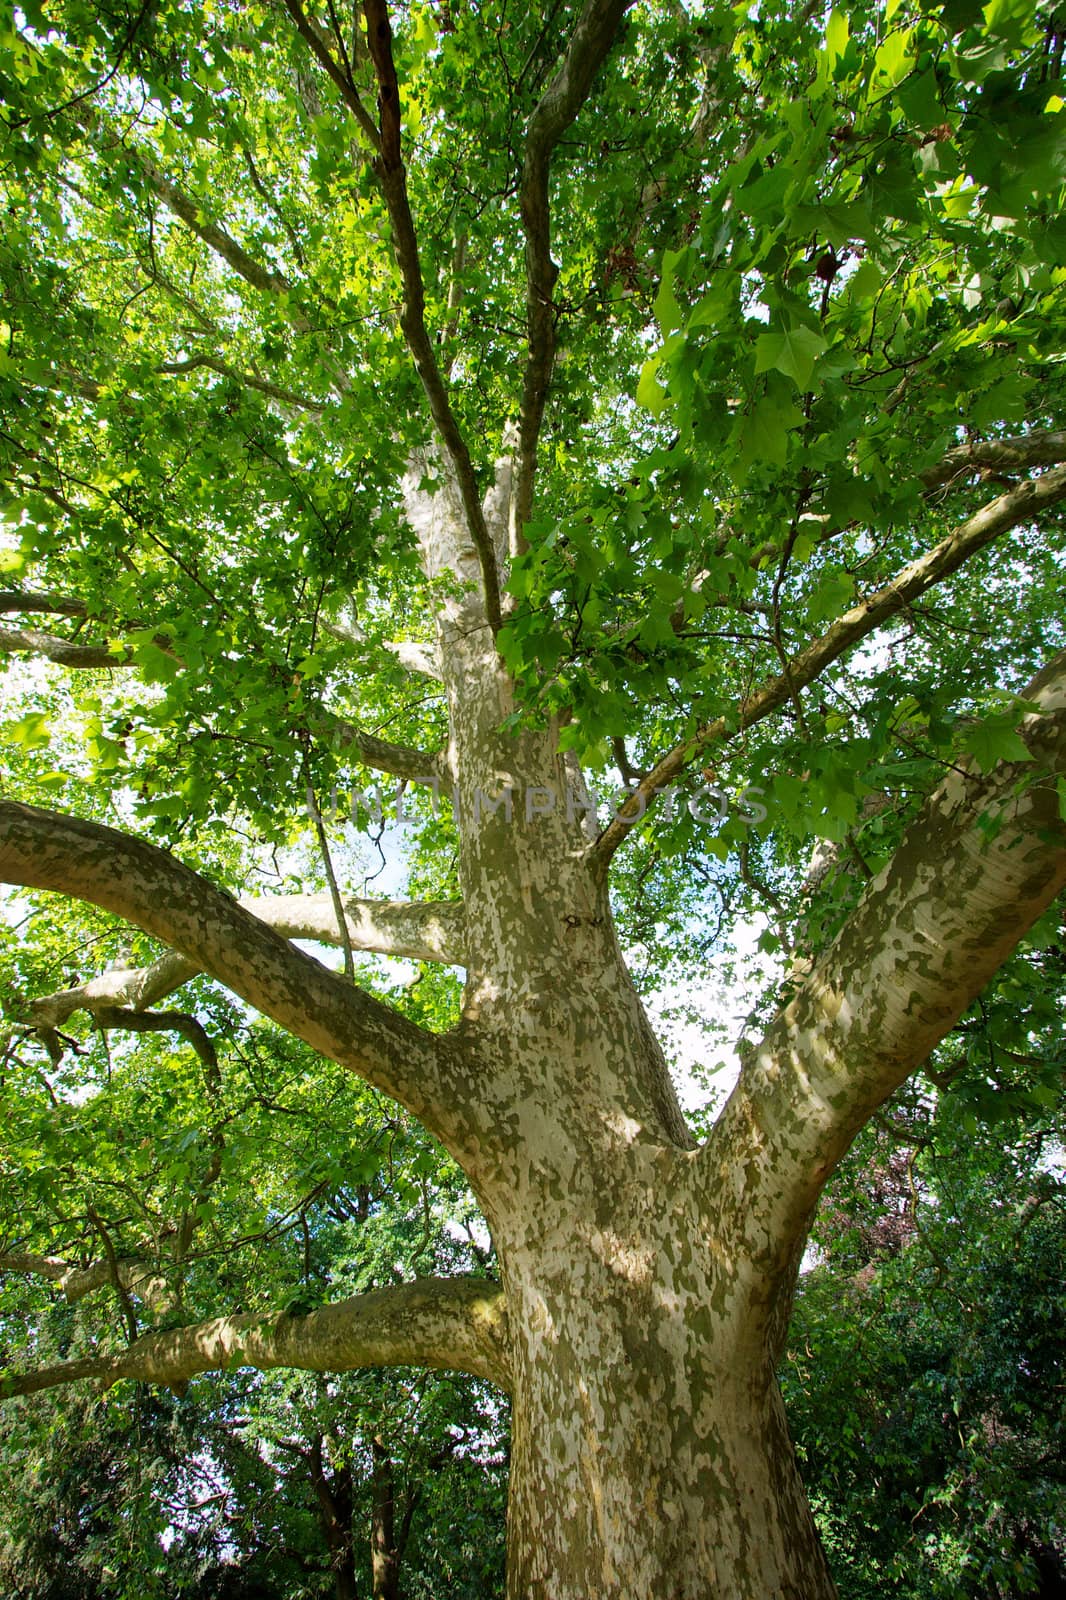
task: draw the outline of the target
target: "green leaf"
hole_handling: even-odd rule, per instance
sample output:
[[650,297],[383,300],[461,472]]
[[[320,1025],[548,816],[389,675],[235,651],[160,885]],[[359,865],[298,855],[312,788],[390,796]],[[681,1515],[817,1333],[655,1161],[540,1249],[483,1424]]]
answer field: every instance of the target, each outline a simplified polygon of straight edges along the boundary
[[683,250],[667,250],[663,257],[660,285],[653,305],[653,309],[664,340],[672,333],[683,326],[684,315],[674,294],[675,273],[678,265],[684,258],[687,252]]
[[895,31],[890,33],[876,53],[873,74],[873,93],[884,93],[885,81],[892,88],[904,79],[915,63],[910,50],[911,36],[910,31]]
[[826,26],[825,41],[825,51],[829,67],[831,71],[840,57],[845,53],[850,37],[850,26],[847,14],[834,6]]
[[788,452],[788,432],[803,423],[803,415],[796,406],[768,393],[761,398],[739,425],[739,465],[745,474],[753,465],[782,466],[786,460]]
[[990,772],[999,762],[1031,762],[1034,757],[1015,729],[1019,717],[1012,711],[987,717],[966,730],[962,740],[962,748],[973,757],[982,772]]
[[818,625],[836,618],[851,605],[854,594],[854,581],[849,573],[830,570],[821,580],[809,604],[808,613],[811,622]]
[[660,417],[670,404],[670,396],[659,380],[658,374],[661,364],[661,356],[657,354],[644,361],[636,389],[636,402],[656,417]]
[[7,739],[24,750],[31,750],[46,747],[50,742],[49,724],[47,716],[42,713],[30,713],[17,720],[7,722],[4,726],[4,732]]
[[147,683],[169,683],[177,676],[180,669],[178,663],[152,640],[134,645],[133,656],[144,678]]
[[816,361],[829,348],[824,337],[808,327],[800,325],[781,331],[770,331],[759,336],[756,348],[756,374],[775,369],[793,380],[802,393],[809,391]]

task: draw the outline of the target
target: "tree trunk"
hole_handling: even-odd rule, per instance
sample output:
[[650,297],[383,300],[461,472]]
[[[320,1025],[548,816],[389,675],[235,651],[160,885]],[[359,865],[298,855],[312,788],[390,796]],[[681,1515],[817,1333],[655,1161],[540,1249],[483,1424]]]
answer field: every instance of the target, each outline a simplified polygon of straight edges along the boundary
[[373,1600],[400,1600],[400,1559],[395,1537],[395,1500],[393,1463],[387,1449],[377,1437],[371,1440],[373,1460],[372,1479],[372,1518],[371,1541],[372,1585]]
[[[500,733],[514,701],[475,596],[445,606],[439,638],[449,714],[468,956],[464,1016],[458,1032],[470,1087],[451,1144],[472,1180],[496,1242],[508,1303],[513,1406],[508,1585],[510,1600],[833,1600],[834,1591],[798,1475],[774,1375],[795,1272],[745,1226],[745,1166],[730,1161],[716,1191],[698,1161],[662,1055],[618,947],[605,885],[590,865],[581,776],[559,750],[556,728]],[[464,541],[444,496],[428,504],[412,489],[407,506],[431,574],[446,565],[463,575]]]
[[587,1137],[581,1159],[572,1161],[571,1137],[556,1130],[552,1141],[562,1161],[537,1160],[525,1214],[496,1226],[508,1295],[513,1367],[513,1435],[509,1519],[509,1595],[515,1600],[827,1600],[835,1595],[796,1466],[774,1373],[788,1316],[794,1270],[773,1281],[765,1266],[728,1247],[691,1178],[695,1165],[688,1151],[618,1141],[604,1161]]
[[508,1592],[513,1600],[712,1600],[831,1600],[835,1594],[799,1478],[775,1379],[765,1366],[754,1369],[741,1337],[733,1350],[719,1327],[708,1342],[703,1329],[711,1313],[695,1299],[685,1313],[665,1283],[637,1282],[618,1259],[600,1284],[604,1299],[590,1292],[589,1276],[580,1274],[581,1290],[557,1280],[524,1284],[525,1313],[517,1342],[526,1348],[515,1391],[508,1541]]
[[353,1500],[351,1468],[344,1462],[329,1475],[326,1471],[323,1437],[315,1435],[308,1458],[312,1483],[316,1497],[320,1527],[328,1549],[334,1585],[335,1600],[357,1600],[357,1592],[352,1521]]

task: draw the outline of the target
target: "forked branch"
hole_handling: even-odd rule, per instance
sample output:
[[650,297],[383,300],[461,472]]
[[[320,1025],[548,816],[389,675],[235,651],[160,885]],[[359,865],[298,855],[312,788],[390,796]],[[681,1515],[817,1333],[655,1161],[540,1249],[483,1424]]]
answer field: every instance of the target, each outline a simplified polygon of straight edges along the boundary
[[[359,899],[349,896],[344,899],[349,941],[353,950],[450,965],[465,965],[465,928],[461,904],[454,902],[409,902]],[[81,984],[33,1000],[25,1007],[24,1018],[31,1026],[55,1030],[63,1026],[73,1013],[82,1010],[101,1019],[104,1014],[121,1009],[123,1013],[142,1012],[179,988],[201,971],[194,961],[170,951],[148,967],[107,970]],[[329,893],[301,895],[245,897],[238,904],[284,938],[305,940],[340,948],[342,942]]]
[[392,35],[386,0],[365,0],[364,7],[369,51],[377,78],[380,121],[380,138],[374,167],[392,226],[393,245],[403,284],[403,298],[400,319],[404,337],[422,384],[439,437],[452,464],[468,529],[478,555],[487,621],[495,635],[502,623],[497,558],[486,522],[470,453],[453,411],[444,379],[425,321],[425,295],[417,236],[409,201],[402,151],[400,94],[392,51]]
[[[39,1277],[55,1284],[70,1304],[77,1303],[88,1295],[113,1283],[114,1267],[111,1261],[102,1258],[86,1266],[77,1266],[57,1257],[40,1256],[27,1252],[0,1252],[0,1271]],[[141,1260],[119,1259],[118,1270],[125,1292],[134,1294],[160,1315],[170,1312],[175,1302],[174,1290],[150,1263]]]
[[374,150],[380,150],[380,137],[372,118],[361,101],[350,73],[335,59],[326,42],[297,0],[284,0],[285,8],[293,19],[299,34],[334,84],[362,132]]
[[95,823],[8,801],[0,804],[0,881],[77,897],[108,910],[157,937],[283,1027],[403,1103],[448,1145],[462,1126],[465,1107],[452,1105],[447,1041],[426,1032],[307,955],[181,862],[149,843]]

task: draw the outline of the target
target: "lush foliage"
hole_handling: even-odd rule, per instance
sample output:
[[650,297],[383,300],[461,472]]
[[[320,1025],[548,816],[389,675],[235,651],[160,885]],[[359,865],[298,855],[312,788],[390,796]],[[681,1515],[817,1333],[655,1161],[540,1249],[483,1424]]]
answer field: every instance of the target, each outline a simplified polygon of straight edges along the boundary
[[[432,654],[435,613],[453,578],[424,572],[403,507],[404,474],[454,481],[479,504],[507,456],[530,493],[506,569],[497,648],[514,681],[505,729],[552,728],[595,785],[640,794],[612,882],[621,937],[643,990],[691,1007],[757,941],[764,979],[740,1051],[827,945],[944,772],[1026,762],[1024,685],[1063,643],[1063,336],[1066,331],[1066,125],[1062,12],[1024,0],[751,7],[652,0],[629,9],[552,162],[550,246],[537,246],[538,193],[525,142],[584,11],[412,0],[392,9],[395,125],[372,14],[286,0],[28,1],[0,23],[0,477],[0,652],[9,657],[0,770],[10,796],[152,839],[230,893],[397,893],[451,902],[459,897],[457,820],[425,786],[449,728],[440,682],[408,662]],[[29,894],[8,901],[0,928],[5,1033],[0,1086],[0,1337],[12,1370],[119,1350],[147,1332],[261,1310],[303,1316],[332,1301],[439,1270],[493,1275],[493,1252],[457,1168],[410,1116],[198,976],[168,1013],[86,999],[49,1022],[40,1005],[102,972],[152,965],[161,947],[101,912]],[[800,1301],[787,1385],[824,1531],[848,1594],[1020,1595],[1061,1552],[1062,1233],[1052,1179],[1017,1153],[1061,1135],[1061,921],[1052,913],[1023,943],[902,1104],[842,1173]],[[368,1581],[369,1542],[387,1476],[407,1594],[474,1595],[499,1589],[500,1405],[471,1379],[228,1375],[174,1396],[39,1401],[4,1414],[2,1452],[41,1464],[9,1486],[0,1575],[43,1600],[62,1558],[71,1596],[174,1595],[237,1579],[287,1597]],[[347,976],[434,1035],[456,1024],[461,986],[446,970],[361,961],[343,933]],[[406,784],[407,833],[374,821],[370,789]],[[869,1191],[895,1223],[887,1244],[864,1214]],[[217,1489],[222,1510],[206,1523],[187,1512]],[[376,839],[384,875],[366,866],[358,831]],[[680,779],[683,801],[644,802]],[[703,1015],[708,1063],[722,1032]],[[330,1545],[327,1502],[347,1531]]]
[[[168,1051],[157,1033],[133,1048],[107,1050],[101,1035],[73,1048],[52,1076],[10,1049],[3,1088],[5,1213],[21,1247],[142,1263],[146,1278],[110,1294],[113,1337],[129,1337],[128,1319],[175,1327],[204,1315],[264,1308],[303,1316],[321,1303],[426,1271],[481,1270],[488,1259],[471,1200],[454,1167],[408,1119],[339,1070],[331,1072],[279,1031],[243,1020],[215,994],[196,1009],[222,1043],[211,1074],[188,1044]],[[179,1398],[122,1384],[103,1395],[66,1394],[9,1408],[2,1419],[0,1567],[6,1592],[37,1600],[267,1594],[279,1597],[369,1594],[375,1485],[389,1479],[393,1540],[405,1595],[497,1593],[502,1555],[501,1402],[461,1375],[369,1373],[326,1378],[308,1374],[238,1374],[199,1379]],[[24,1279],[7,1278],[0,1315],[5,1365],[75,1359],[111,1336],[97,1300],[90,1312],[44,1288],[29,1300]]]
[[812,1499],[842,1593],[855,1600],[886,1593],[909,1597],[1054,1595],[1065,1580],[1062,1376],[1066,1359],[1063,1285],[1066,1269],[1061,1150],[1051,1130],[1061,1131],[1061,1113],[1004,1114],[993,1126],[974,1126],[963,1081],[938,1101],[914,1097],[864,1134],[823,1213],[816,1234],[822,1258],[802,1279],[783,1381]]

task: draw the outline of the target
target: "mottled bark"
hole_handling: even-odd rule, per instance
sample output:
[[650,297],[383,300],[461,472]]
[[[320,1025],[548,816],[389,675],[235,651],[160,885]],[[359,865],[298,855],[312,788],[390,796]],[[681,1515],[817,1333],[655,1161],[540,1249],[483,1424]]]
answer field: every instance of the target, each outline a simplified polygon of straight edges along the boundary
[[971,763],[953,768],[925,805],[888,865],[870,884],[854,913],[774,1022],[745,1070],[700,1159],[710,1194],[720,1197],[731,1235],[773,1279],[784,1265],[830,1172],[873,1111],[924,1061],[1066,883],[1066,823],[1061,814],[1055,778],[1066,771],[1066,655],[1063,651],[1028,686],[1023,697],[1042,708],[1019,726],[1033,760],[1000,764],[984,775]]
[[664,1145],[657,1151],[619,1138],[611,1159],[578,1178],[569,1170],[562,1181],[577,1193],[563,1220],[556,1181],[527,1201],[526,1220],[501,1235],[514,1351],[514,1415],[509,1540],[509,1593],[514,1599],[571,1600],[589,1596],[644,1600],[751,1597],[827,1600],[833,1592],[796,1468],[774,1375],[775,1343],[753,1309],[751,1261],[728,1253],[697,1188],[692,1155]]
[[[833,1593],[795,1469],[773,1375],[777,1350],[753,1309],[751,1263],[726,1251],[661,1054],[619,953],[605,891],[586,850],[585,818],[563,802],[530,816],[522,799],[532,791],[564,796],[576,776],[557,750],[554,731],[501,737],[498,726],[512,707],[511,687],[496,658],[476,590],[450,598],[441,620],[441,651],[451,731],[448,759],[458,792],[462,885],[468,932],[468,982],[462,1034],[476,1063],[480,1100],[468,1168],[493,1230],[507,1290],[514,1405],[508,1588],[514,1599],[750,1595],[822,1599]],[[468,558],[463,533],[410,483],[407,506],[429,564],[461,570]],[[501,796],[511,788],[513,809],[487,809],[479,796]]]
[[[398,322],[419,377],[433,439],[412,457],[402,491],[427,577],[444,580],[435,644],[386,645],[404,664],[441,682],[449,728],[443,753],[394,744],[321,710],[309,730],[361,763],[407,782],[440,778],[455,798],[462,903],[414,906],[328,894],[238,905],[168,853],[106,827],[16,804],[0,804],[0,878],[85,899],[149,931],[171,950],[145,970],[109,973],[30,1003],[27,1018],[47,1035],[78,1009],[129,1026],[175,1025],[145,1010],[200,971],[411,1109],[464,1166],[498,1248],[503,1288],[476,1278],[411,1283],[298,1315],[232,1315],[135,1339],[127,1348],[0,1380],[0,1392],[26,1394],[75,1380],[173,1383],[236,1364],[328,1371],[407,1363],[468,1371],[510,1391],[514,1409],[508,1584],[511,1600],[831,1600],[834,1593],[796,1469],[775,1377],[806,1228],[822,1187],[862,1122],[928,1055],[1066,880],[1066,834],[1052,780],[1066,769],[1066,657],[1029,687],[1040,709],[1022,725],[1032,762],[950,772],[832,945],[806,973],[749,1062],[709,1141],[695,1149],[658,1045],[617,945],[606,884],[611,858],[648,802],[705,751],[780,711],[845,655],[1001,535],[1066,502],[1066,435],[1051,431],[958,445],[919,480],[937,502],[959,482],[1035,469],[842,614],[722,716],[696,726],[643,777],[626,810],[596,838],[572,758],[559,752],[557,726],[501,733],[516,708],[515,688],[496,650],[509,556],[523,549],[557,344],[551,175],[631,0],[584,0],[514,149],[521,175],[512,197],[525,239],[526,334],[520,406],[488,493],[451,390],[450,330],[430,327],[419,240],[408,192],[402,109],[387,0],[363,0],[367,50],[377,87],[376,122],[352,71],[299,0],[283,0],[294,31],[342,98],[384,200],[399,274]],[[466,967],[461,1024],[442,1038],[416,1027],[289,943],[295,938],[361,949]],[[305,295],[131,138],[123,149],[149,190],[225,271],[267,298],[299,334],[312,330]],[[0,1255],[0,1270],[35,1273],[75,1300],[109,1283],[136,1332],[132,1296],[162,1304],[167,1288],[144,1264],[119,1260],[101,1223],[108,1259],[80,1268],[27,1250]],[[392,1461],[374,1440],[372,1565],[375,1600],[395,1600],[407,1513],[398,1529]],[[319,1439],[309,1459],[340,1600],[354,1596],[350,1477],[327,1471]],[[1,628],[0,653],[31,652],[73,669],[136,664],[101,644],[23,626]],[[161,369],[182,374],[201,366],[254,387],[284,407],[320,403],[197,351]],[[87,619],[86,603],[50,594],[6,592],[0,612]],[[62,108],[73,138],[111,137],[104,116],[81,94]],[[705,92],[693,128],[702,143],[718,103]],[[224,337],[180,290],[207,336]],[[81,394],[99,394],[94,378],[73,378]]]
[[123,1378],[173,1386],[203,1372],[245,1365],[265,1370],[284,1367],[327,1372],[396,1365],[417,1365],[474,1373],[506,1389],[511,1385],[504,1298],[493,1283],[470,1276],[445,1279],[429,1278],[353,1297],[298,1316],[273,1313],[220,1317],[192,1326],[146,1335],[119,1352],[84,1357],[25,1374],[5,1373],[0,1381],[0,1393],[27,1394],[90,1378],[107,1386]]

